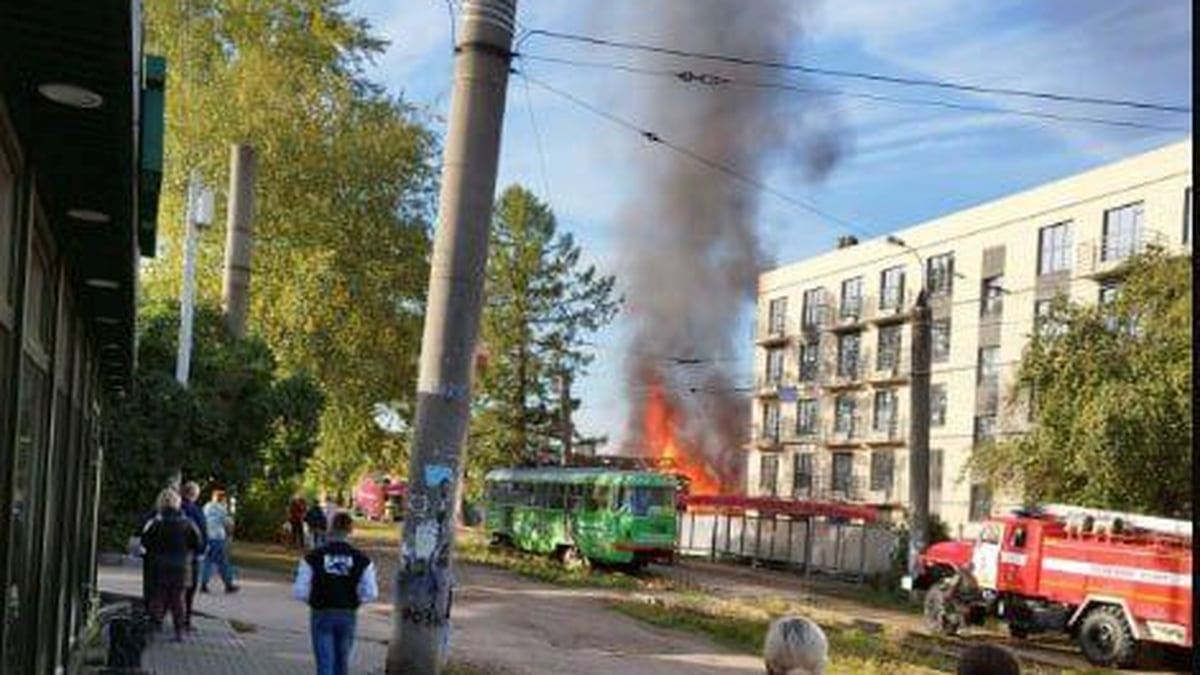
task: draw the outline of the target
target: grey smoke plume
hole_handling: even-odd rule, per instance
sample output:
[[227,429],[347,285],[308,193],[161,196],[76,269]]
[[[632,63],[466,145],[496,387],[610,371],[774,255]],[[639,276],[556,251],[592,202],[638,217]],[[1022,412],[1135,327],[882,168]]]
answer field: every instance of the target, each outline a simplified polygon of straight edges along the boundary
[[[726,491],[740,490],[750,421],[750,398],[738,363],[731,359],[739,343],[750,339],[739,313],[755,298],[756,282],[764,260],[756,230],[761,191],[719,171],[666,151],[638,154],[632,163],[641,187],[623,216],[628,315],[634,327],[628,364],[632,416],[627,441],[631,452],[645,452],[641,412],[648,388],[661,381],[681,420],[680,439],[699,451]],[[668,140],[745,175],[761,179],[769,167],[796,170],[799,178],[818,181],[831,171],[845,151],[845,135],[840,116],[828,101],[765,88],[735,87],[685,89],[675,82],[661,81],[638,104],[638,116]],[[682,0],[639,3],[639,32],[654,35],[656,42],[689,49],[778,61],[792,57],[802,33],[794,2],[787,0]],[[778,72],[648,56],[643,63],[760,81],[781,78]],[[679,358],[704,360],[689,367],[671,362]],[[796,191],[799,180],[785,188]]]

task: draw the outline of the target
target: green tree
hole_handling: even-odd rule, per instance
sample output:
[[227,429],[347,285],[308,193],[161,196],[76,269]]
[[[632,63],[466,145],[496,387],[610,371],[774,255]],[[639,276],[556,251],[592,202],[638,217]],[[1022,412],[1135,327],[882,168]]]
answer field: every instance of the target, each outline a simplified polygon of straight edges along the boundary
[[[220,312],[210,305],[197,306],[192,367],[186,389],[173,378],[179,316],[177,304],[153,301],[142,307],[138,341],[138,363],[132,395],[120,403],[109,419],[109,448],[105,457],[102,528],[107,544],[118,547],[123,539],[133,533],[139,516],[151,508],[156,494],[176,470],[204,485],[220,482],[236,494],[248,494],[256,483],[277,485],[290,491],[313,448],[321,409],[321,395],[302,373],[279,379],[275,361],[268,347],[259,339],[234,340],[225,333]],[[241,503],[252,512],[253,500]]]
[[[147,48],[168,58],[166,159],[159,256],[147,265],[145,291],[152,298],[178,298],[182,202],[189,170],[196,169],[217,192],[217,214],[223,213],[230,142],[250,143],[258,151],[250,330],[264,338],[286,372],[307,372],[320,388],[325,401],[312,477],[324,487],[343,488],[362,464],[380,452],[382,433],[374,423],[373,406],[384,402],[406,416],[412,408],[424,297],[434,192],[436,141],[418,112],[366,80],[362,67],[385,47],[364,21],[350,16],[341,0],[164,0],[147,4]],[[220,221],[202,235],[198,259],[198,294],[202,301],[215,302],[219,296],[224,237]]]
[[[593,358],[586,348],[586,338],[615,318],[621,301],[614,294],[615,277],[602,275],[593,266],[581,264],[581,249],[569,234],[559,232],[553,212],[524,187],[510,186],[498,200],[491,232],[482,336],[489,357],[482,375],[471,434],[470,478],[477,479],[488,467],[531,460],[543,452],[559,452],[559,421],[563,412],[557,387],[560,376],[578,380]],[[579,400],[572,400],[568,405],[577,409]]]
[[1117,300],[1106,306],[1079,306],[1059,299],[1023,354],[1013,399],[1033,400],[1032,428],[1027,434],[977,450],[971,467],[995,486],[1020,485],[1028,502],[1061,502],[1188,518],[1192,517],[1192,322],[1191,258],[1152,250],[1126,263]]

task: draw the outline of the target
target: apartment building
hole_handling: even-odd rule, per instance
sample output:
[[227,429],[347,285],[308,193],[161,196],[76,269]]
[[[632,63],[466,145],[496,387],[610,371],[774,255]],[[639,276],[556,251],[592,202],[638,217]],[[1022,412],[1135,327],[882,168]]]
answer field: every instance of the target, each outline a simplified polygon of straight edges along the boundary
[[1061,294],[1077,302],[1105,302],[1120,286],[1119,263],[1152,242],[1180,252],[1192,246],[1192,146],[1191,137],[1171,145],[860,243],[846,236],[833,251],[761,274],[759,281],[755,353],[754,434],[746,471],[749,494],[868,503],[890,508],[900,517],[908,495],[909,384],[911,340],[910,309],[923,282],[927,288],[933,319],[931,429],[931,509],[956,531],[970,533],[973,524],[998,506],[986,487],[973,481],[965,466],[975,446],[999,435],[1021,433],[1029,424],[1022,405],[1010,406],[1013,381],[1025,344],[1052,299]]

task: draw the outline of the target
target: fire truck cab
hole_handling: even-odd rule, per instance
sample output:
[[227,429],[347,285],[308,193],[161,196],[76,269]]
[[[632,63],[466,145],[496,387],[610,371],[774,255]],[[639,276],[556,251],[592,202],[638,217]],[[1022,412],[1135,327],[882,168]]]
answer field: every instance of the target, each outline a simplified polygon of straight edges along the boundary
[[914,589],[926,590],[925,609],[927,627],[938,633],[953,633],[965,625],[981,625],[990,614],[1006,622],[1015,638],[1047,631],[1067,632],[1075,637],[1088,660],[1098,665],[1117,667],[1133,665],[1141,642],[1153,642],[1189,649],[1193,647],[1191,523],[1149,517],[1053,505],[984,521],[975,541],[945,542],[931,546],[919,559],[919,575],[911,582]]

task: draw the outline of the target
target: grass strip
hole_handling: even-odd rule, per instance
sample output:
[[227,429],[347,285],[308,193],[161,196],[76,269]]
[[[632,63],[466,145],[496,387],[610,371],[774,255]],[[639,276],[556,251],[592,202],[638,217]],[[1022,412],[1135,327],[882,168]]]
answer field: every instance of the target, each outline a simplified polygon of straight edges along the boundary
[[[697,634],[735,652],[760,655],[767,630],[776,613],[739,603],[690,596],[675,602],[666,602],[658,598],[634,598],[609,601],[609,606],[617,612],[649,625]],[[830,644],[829,675],[932,675],[955,672],[957,661],[954,650],[939,648],[898,635],[865,631],[853,625],[821,623]],[[1024,663],[1022,672],[1032,675],[1093,675],[1104,671],[1084,671],[1064,670],[1039,664]]]

